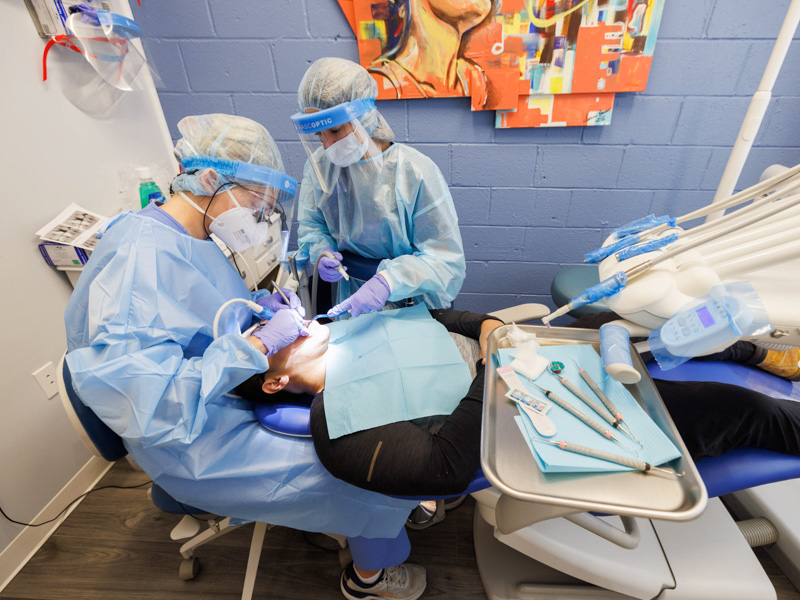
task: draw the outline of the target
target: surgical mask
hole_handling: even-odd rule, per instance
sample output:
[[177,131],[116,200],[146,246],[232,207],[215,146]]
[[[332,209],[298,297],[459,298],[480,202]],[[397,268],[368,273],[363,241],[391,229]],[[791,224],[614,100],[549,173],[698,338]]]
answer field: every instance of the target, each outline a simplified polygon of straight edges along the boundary
[[348,167],[361,159],[366,153],[369,146],[369,138],[364,135],[364,141],[360,142],[354,130],[345,137],[337,141],[324,150],[328,159],[334,164],[341,167]]
[[225,191],[236,206],[224,212],[216,218],[210,216],[198,206],[187,196],[182,192],[177,192],[198,211],[212,219],[212,223],[209,227],[210,232],[214,234],[233,251],[239,252],[262,243],[268,236],[269,222],[257,222],[256,218],[251,209],[241,206],[229,189]]

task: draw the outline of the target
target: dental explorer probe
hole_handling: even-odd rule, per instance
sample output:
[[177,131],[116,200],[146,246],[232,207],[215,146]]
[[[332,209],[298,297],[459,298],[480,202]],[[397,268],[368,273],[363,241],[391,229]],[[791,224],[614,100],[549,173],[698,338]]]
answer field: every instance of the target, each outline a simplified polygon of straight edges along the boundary
[[[624,418],[622,414],[619,410],[601,389],[599,386],[587,372],[578,365],[574,358],[572,359],[578,369],[580,375],[606,407],[610,413],[618,422],[622,422]],[[643,446],[641,442],[636,438],[632,434],[628,433],[633,439]]]
[[653,466],[651,464],[641,460],[606,452],[565,441],[555,441],[542,438],[535,438],[538,440],[556,446],[562,450],[580,454],[619,464],[633,468],[646,473],[650,471],[657,471],[673,475],[683,478],[684,474]]
[[535,384],[534,384],[549,399],[572,414],[591,428],[603,436],[616,442],[627,449],[638,454],[636,450],[626,445],[609,430],[598,423],[578,410],[565,400],[553,393]]
[[[570,358],[578,369],[580,375],[605,406],[609,412],[618,422],[622,422],[624,418],[622,414],[619,410],[603,391],[590,375],[584,369],[580,367],[575,359]],[[641,444],[637,438],[629,434],[635,440]]]
[[[603,407],[583,393],[577,386],[562,376],[553,373],[568,390],[587,404],[593,410],[607,422],[624,433],[643,447],[642,443],[625,428],[621,422],[623,416],[615,409],[614,411],[607,405]],[[578,366],[576,361],[572,359],[576,364],[581,374],[585,374],[585,371]]]
[[290,306],[290,301],[289,299],[283,291],[277,284],[274,280],[271,283],[272,285],[282,298],[285,302],[287,306]]

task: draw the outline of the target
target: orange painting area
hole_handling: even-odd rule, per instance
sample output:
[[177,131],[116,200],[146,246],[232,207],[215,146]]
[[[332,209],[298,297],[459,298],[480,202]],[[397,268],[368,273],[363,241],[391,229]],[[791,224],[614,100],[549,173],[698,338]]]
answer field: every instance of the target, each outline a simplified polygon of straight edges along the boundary
[[484,71],[485,78],[486,94],[476,93],[481,84],[478,74],[473,74],[472,81],[472,110],[512,110],[518,106],[519,96],[519,70],[515,68],[508,68],[504,69],[488,69]]
[[[652,57],[637,55],[629,55],[611,51],[603,52],[619,44],[623,28],[619,25],[600,25],[589,27],[580,27],[575,52],[575,65],[572,81],[572,93],[581,93],[643,91],[647,83]],[[613,73],[608,63],[619,59],[619,67],[617,73]]]
[[609,124],[615,94],[611,93],[601,94],[576,94],[520,96],[516,111],[498,111],[495,126],[499,128],[546,127],[601,125]]
[[[635,41],[627,22],[603,23],[578,27],[573,53],[566,54],[563,45],[556,47],[556,55],[547,55],[546,64],[536,67],[540,58],[518,22],[521,15],[526,15],[528,0],[503,0],[492,17],[465,35],[459,52],[460,85],[444,90],[437,86],[435,78],[421,77],[405,62],[401,64],[390,57],[378,61],[397,37],[398,15],[392,12],[386,0],[337,0],[357,38],[360,64],[369,69],[378,86],[378,100],[420,98],[436,96],[469,96],[472,111],[497,110],[495,126],[501,128],[605,125],[610,122],[615,92],[643,91],[647,83],[652,57],[631,51]],[[569,78],[561,81],[561,72],[549,73],[546,93],[532,94],[529,77],[535,74],[538,82],[543,67],[549,69],[551,62]],[[566,66],[555,61],[565,58],[572,63]],[[581,19],[580,13],[574,13],[573,19]],[[566,31],[565,26],[550,31]],[[533,88],[545,90],[537,82]],[[652,0],[656,5],[664,0]]]
[[355,15],[354,4],[354,0],[338,0],[338,3],[350,26],[354,33],[356,33]]

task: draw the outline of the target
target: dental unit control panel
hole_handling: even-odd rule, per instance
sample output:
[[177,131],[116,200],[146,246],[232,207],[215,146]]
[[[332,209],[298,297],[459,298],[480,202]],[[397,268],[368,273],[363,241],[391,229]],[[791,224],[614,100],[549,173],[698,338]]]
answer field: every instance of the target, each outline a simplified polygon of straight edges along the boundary
[[715,298],[691,309],[677,313],[662,326],[661,338],[668,350],[675,356],[694,357],[700,347],[710,350],[730,343],[731,339],[742,335],[742,330],[747,329],[752,320],[752,315],[745,305],[737,298],[730,296],[722,298]]

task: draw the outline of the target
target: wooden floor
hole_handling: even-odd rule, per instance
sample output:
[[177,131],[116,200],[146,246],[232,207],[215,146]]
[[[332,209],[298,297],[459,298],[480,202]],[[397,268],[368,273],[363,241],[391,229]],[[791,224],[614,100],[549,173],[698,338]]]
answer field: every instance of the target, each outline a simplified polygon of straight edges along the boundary
[[[204,598],[219,600],[236,600],[240,598],[252,527],[247,525],[198,550],[203,569],[194,580],[185,582],[178,579],[179,543],[169,540],[169,532],[177,521],[177,517],[160,512],[147,498],[145,488],[135,490],[102,490],[88,496],[0,595],[3,600],[107,600],[123,598],[127,600],[174,600]],[[255,587],[254,599],[293,599],[342,600],[337,583],[341,572],[337,552],[323,550],[309,543],[300,531],[277,527],[267,532]],[[473,500],[469,498],[462,506],[448,513],[445,521],[426,531],[409,531],[412,547],[411,560],[428,568],[428,587],[423,599],[482,600],[486,598],[476,567],[472,539]],[[119,461],[99,485],[133,485],[146,481],[146,476],[136,471],[125,461]],[[778,592],[778,600],[800,600],[800,595],[764,553],[758,554]]]

